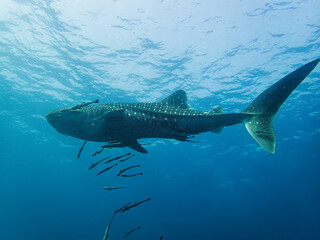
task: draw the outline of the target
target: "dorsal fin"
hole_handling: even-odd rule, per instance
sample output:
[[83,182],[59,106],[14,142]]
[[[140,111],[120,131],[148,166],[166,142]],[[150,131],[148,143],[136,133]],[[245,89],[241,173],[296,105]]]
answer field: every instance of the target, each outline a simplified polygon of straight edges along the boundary
[[166,105],[172,107],[176,107],[186,109],[190,108],[189,107],[187,104],[187,97],[186,92],[182,90],[178,90],[166,98],[159,102],[160,103],[164,105]]

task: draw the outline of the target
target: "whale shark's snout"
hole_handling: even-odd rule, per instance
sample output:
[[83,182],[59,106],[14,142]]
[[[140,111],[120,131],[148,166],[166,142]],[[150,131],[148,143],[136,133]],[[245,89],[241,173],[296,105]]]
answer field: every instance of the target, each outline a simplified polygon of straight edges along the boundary
[[64,117],[63,116],[60,112],[60,109],[56,109],[58,110],[53,110],[47,113],[46,114],[45,116],[50,125],[52,125],[55,129],[55,126],[57,122],[57,121],[62,120],[60,119]]
[[81,138],[82,130],[84,126],[82,119],[82,110],[80,109],[68,108],[59,108],[61,109],[56,109],[49,112],[45,115],[46,118],[49,124],[59,132],[65,135],[74,136],[80,138]]
[[47,113],[45,116],[49,124],[59,132],[66,135],[70,135],[68,133],[72,128],[72,124],[73,120],[70,115],[71,115],[68,109],[55,109],[57,110],[53,110]]

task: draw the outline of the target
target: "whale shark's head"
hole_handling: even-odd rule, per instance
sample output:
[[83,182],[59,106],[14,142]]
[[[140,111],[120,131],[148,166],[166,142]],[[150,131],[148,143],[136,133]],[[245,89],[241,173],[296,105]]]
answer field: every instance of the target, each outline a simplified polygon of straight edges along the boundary
[[79,134],[79,125],[82,123],[79,121],[81,118],[80,116],[82,112],[80,109],[73,110],[72,108],[62,108],[60,109],[53,110],[49,112],[45,115],[45,116],[50,125],[53,127],[59,132],[66,135],[75,136]]

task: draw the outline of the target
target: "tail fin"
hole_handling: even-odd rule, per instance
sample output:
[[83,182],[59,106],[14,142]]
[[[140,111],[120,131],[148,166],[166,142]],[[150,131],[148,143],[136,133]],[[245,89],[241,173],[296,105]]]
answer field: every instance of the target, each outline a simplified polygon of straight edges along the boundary
[[263,92],[251,103],[249,107],[244,110],[244,113],[251,114],[253,115],[245,120],[244,123],[248,131],[253,138],[267,151],[271,153],[275,153],[275,135],[274,130],[272,124],[273,119],[275,115],[281,106],[288,97],[308,75],[316,66],[320,60],[318,59],[308,63],[291,73],[286,76],[274,84]]

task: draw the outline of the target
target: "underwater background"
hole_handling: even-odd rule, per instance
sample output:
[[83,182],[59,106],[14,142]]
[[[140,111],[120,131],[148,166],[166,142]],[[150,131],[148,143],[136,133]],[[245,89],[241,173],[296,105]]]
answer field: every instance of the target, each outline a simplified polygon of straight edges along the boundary
[[[127,161],[122,167],[141,163],[143,175],[126,179],[115,176],[119,169],[96,176],[103,166],[88,170],[91,163],[109,155],[116,156],[134,151],[128,148],[104,150],[99,156],[90,156],[103,144],[88,142],[78,160],[77,155],[83,141],[60,134],[46,122],[44,115],[52,109],[73,106],[82,102],[99,99],[100,103],[121,102],[157,102],[181,88],[187,92],[189,105],[192,109],[209,110],[220,105],[224,112],[239,112],[245,109],[255,97],[273,83],[302,65],[320,57],[320,0],[273,0],[269,1],[213,0],[156,1],[152,0],[131,1],[87,0],[0,0],[0,240],[102,239],[113,211],[129,202],[139,201],[151,197],[150,201],[125,213],[116,216],[110,229],[110,240],[121,239],[124,234],[139,225],[141,229],[129,235],[127,239],[147,240],[158,239],[162,236],[164,240],[273,239],[320,239],[320,67],[318,66],[286,101],[274,119],[274,126],[277,137],[276,154],[269,154],[256,143],[241,124],[225,128],[221,134],[207,133],[194,137],[198,144],[159,139],[146,139],[148,154],[135,153],[136,157]],[[106,186],[124,185],[129,188],[108,192],[102,188]]]

